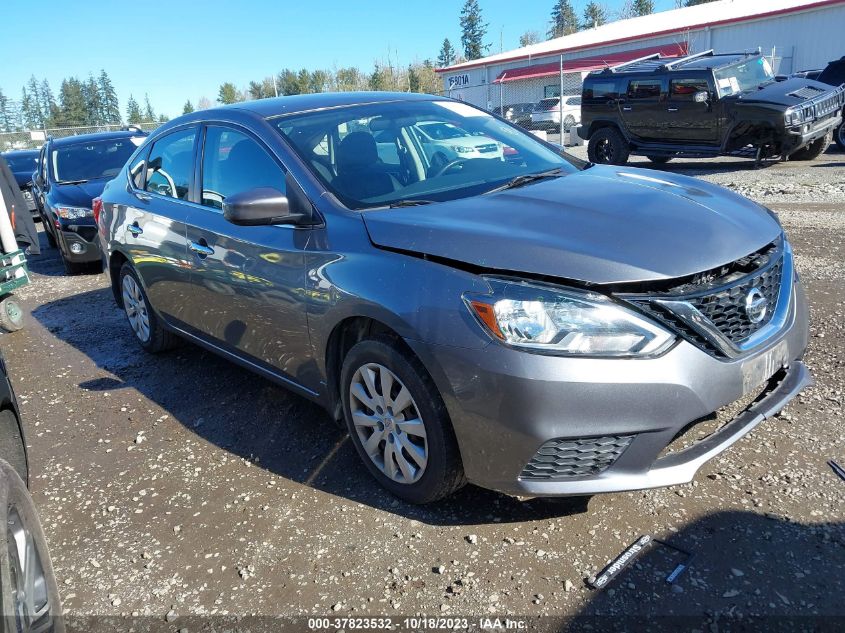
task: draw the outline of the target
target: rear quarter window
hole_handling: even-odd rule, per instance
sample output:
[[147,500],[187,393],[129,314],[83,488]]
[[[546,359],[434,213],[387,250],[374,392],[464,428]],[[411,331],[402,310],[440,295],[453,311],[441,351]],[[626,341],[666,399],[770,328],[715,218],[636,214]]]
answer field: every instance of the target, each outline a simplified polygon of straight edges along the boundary
[[588,100],[593,99],[609,99],[616,98],[618,94],[615,81],[598,81],[585,84],[583,98]]

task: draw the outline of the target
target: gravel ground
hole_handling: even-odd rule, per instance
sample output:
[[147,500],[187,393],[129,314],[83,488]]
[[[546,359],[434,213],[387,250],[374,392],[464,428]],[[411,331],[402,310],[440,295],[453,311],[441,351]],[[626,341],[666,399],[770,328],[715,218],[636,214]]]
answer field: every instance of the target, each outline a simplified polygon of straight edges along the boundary
[[[703,468],[692,484],[665,489],[599,496],[588,500],[519,500],[471,487],[430,508],[406,505],[382,491],[359,465],[352,445],[319,408],[190,344],[156,358],[139,351],[102,275],[65,277],[54,249],[31,261],[33,283],[18,294],[30,316],[26,330],[0,338],[27,425],[35,500],[43,520],[66,611],[73,615],[146,615],[171,627],[189,615],[410,615],[520,616],[539,624],[538,616],[671,614],[726,620],[753,616],[845,616],[841,597],[845,591],[845,485],[825,463],[832,458],[845,465],[842,411],[845,386],[845,156],[834,149],[815,163],[777,163],[760,170],[737,160],[671,162],[666,168],[727,185],[777,210],[793,242],[812,305],[812,340],[806,359],[817,382],[782,413]],[[672,586],[662,580],[680,559],[657,548],[604,591],[591,591],[583,582],[639,535],[649,533],[696,553],[692,567]]]

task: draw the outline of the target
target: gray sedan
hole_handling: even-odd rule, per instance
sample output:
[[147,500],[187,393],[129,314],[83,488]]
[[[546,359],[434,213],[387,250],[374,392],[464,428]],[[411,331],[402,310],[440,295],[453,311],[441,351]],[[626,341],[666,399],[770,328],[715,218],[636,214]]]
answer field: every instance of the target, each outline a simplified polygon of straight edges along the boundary
[[[467,482],[516,495],[585,495],[690,482],[699,467],[780,409],[811,381],[801,359],[808,337],[807,305],[787,239],[774,213],[738,195],[696,179],[661,172],[587,164],[474,106],[437,97],[386,93],[343,93],[260,100],[185,115],[159,128],[134,154],[94,207],[102,248],[116,298],[142,348],[162,352],[183,336],[322,405],[331,416],[344,421],[364,465],[383,486],[406,500],[423,504],[449,495]],[[417,130],[432,123],[451,125],[503,148],[506,161],[456,154],[448,161],[431,162]],[[717,410],[744,398],[750,405],[702,440],[699,425]],[[679,437],[687,446],[666,450]]]

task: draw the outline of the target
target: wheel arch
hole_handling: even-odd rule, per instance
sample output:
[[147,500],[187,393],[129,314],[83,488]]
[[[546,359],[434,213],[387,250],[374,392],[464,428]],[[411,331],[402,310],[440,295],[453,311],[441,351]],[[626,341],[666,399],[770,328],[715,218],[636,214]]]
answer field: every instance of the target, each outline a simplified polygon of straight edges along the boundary
[[110,284],[113,295],[118,307],[123,307],[122,300],[122,296],[120,290],[120,271],[123,265],[131,260],[120,250],[113,250],[109,258],[108,265],[108,270],[110,278]]

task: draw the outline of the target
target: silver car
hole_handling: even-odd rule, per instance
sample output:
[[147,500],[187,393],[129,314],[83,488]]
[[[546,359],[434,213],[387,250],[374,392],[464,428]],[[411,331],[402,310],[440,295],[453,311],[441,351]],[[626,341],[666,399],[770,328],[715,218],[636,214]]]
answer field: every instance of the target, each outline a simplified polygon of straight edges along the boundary
[[[266,99],[192,113],[165,124],[148,138],[93,207],[115,298],[140,345],[151,353],[166,350],[178,336],[186,338],[323,405],[330,416],[344,420],[362,463],[384,487],[417,504],[443,498],[468,482],[515,495],[584,495],[690,482],[700,467],[774,414],[811,382],[802,358],[808,335],[807,305],[789,242],[773,212],[726,189],[688,177],[653,171],[588,164],[471,105],[437,97],[384,93],[342,93]],[[415,130],[428,123],[448,124],[508,148],[507,162],[469,156],[434,165]],[[712,413],[738,401],[751,403],[705,438],[697,439]]]

